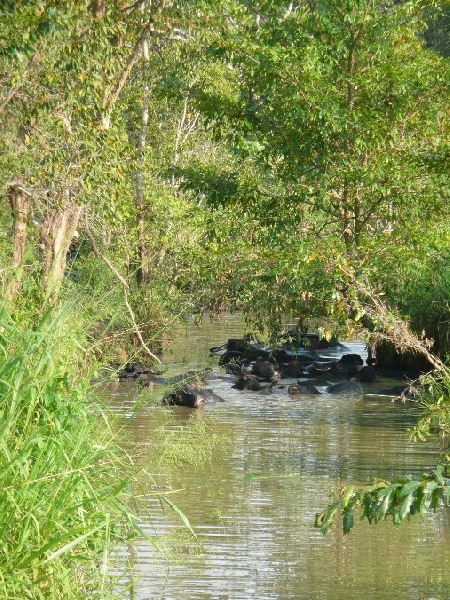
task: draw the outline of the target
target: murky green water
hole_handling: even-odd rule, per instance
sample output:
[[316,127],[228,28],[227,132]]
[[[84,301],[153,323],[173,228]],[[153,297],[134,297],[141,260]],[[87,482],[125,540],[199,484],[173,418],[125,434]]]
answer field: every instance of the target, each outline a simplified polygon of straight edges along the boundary
[[[172,481],[168,496],[188,517],[202,545],[189,538],[176,520],[162,515],[156,499],[147,503],[153,521],[144,525],[150,536],[161,535],[171,537],[172,561],[167,561],[150,542],[141,542],[124,552],[123,558],[131,565],[134,583],[130,596],[135,598],[188,599],[362,598],[399,599],[450,598],[450,512],[442,510],[422,520],[417,517],[397,530],[388,521],[371,528],[366,522],[358,523],[350,536],[343,536],[339,524],[324,538],[313,526],[315,514],[325,508],[330,490],[340,481],[361,483],[375,475],[382,478],[420,474],[435,463],[435,448],[430,444],[414,444],[408,441],[406,429],[414,424],[418,411],[413,405],[397,403],[375,396],[358,401],[329,396],[289,397],[285,390],[278,390],[271,396],[232,390],[230,382],[217,381],[210,386],[227,401],[196,412],[181,408],[166,409],[148,408],[124,422],[127,441],[138,448],[151,446],[165,410],[173,411],[175,418],[173,429],[184,426],[192,418],[207,421],[212,431],[229,440],[214,449],[211,463],[200,470],[189,464],[184,465],[178,481]],[[223,319],[181,332],[165,360],[178,371],[214,364],[218,361],[209,359],[207,349],[241,333],[239,319]],[[125,383],[111,389],[108,401],[114,410],[129,414],[134,402],[133,393]],[[350,351],[361,351],[360,347],[350,345]]]

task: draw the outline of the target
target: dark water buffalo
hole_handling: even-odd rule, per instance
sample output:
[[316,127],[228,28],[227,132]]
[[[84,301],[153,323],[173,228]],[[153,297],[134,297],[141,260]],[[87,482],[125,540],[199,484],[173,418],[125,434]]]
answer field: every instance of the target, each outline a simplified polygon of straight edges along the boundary
[[349,353],[342,356],[337,363],[337,369],[344,377],[349,378],[354,377],[363,367],[364,362],[362,358],[359,354]]
[[306,372],[305,371],[305,363],[304,363],[296,359],[291,361],[282,363],[280,366],[281,378],[299,378],[305,376]]
[[345,381],[329,385],[326,389],[327,394],[363,394],[363,389],[360,383],[355,381]]
[[241,372],[238,377],[238,379],[232,387],[235,389],[241,390],[260,391],[263,387],[260,380],[258,376],[254,374]]
[[265,360],[270,358],[270,352],[259,344],[247,342],[245,339],[237,339],[231,338],[224,344],[222,346],[210,348],[210,352],[213,354],[225,351],[220,357],[219,362],[220,367],[231,363],[240,364],[248,364],[259,356],[263,356]]
[[369,365],[365,366],[359,368],[355,374],[354,379],[360,382],[367,383],[372,383],[377,381],[378,377],[376,369],[373,366]]
[[348,353],[350,354],[344,354],[340,359],[322,357],[318,359],[311,360],[308,365],[302,365],[302,375],[299,377],[306,376],[310,376],[337,374],[341,377],[351,378],[363,368],[363,358],[358,354]]
[[117,374],[119,381],[130,379],[138,379],[141,375],[152,373],[150,369],[143,366],[142,363],[136,362],[137,363],[131,362],[124,365],[124,367],[118,370]]
[[[163,396],[163,401],[165,404],[185,406],[192,408],[199,408],[205,404],[215,402],[221,402],[224,400],[212,390],[205,387],[205,383],[211,374],[211,369],[205,369],[200,371],[195,371],[191,370],[179,375],[169,378],[161,377],[159,373],[155,373],[150,371],[139,372],[138,379],[139,383],[148,387],[152,387],[155,383],[161,385],[166,385],[167,389]],[[137,377],[133,374],[132,377]]]
[[280,338],[280,344],[274,346],[268,347],[256,342],[251,342],[245,339],[239,339],[231,338],[226,343],[209,349],[212,354],[220,354],[219,365],[224,366],[232,362],[243,364],[248,364],[261,356],[264,360],[277,362],[278,364],[287,363],[293,360],[301,361],[304,365],[314,360],[313,350],[317,350],[340,346],[337,342],[329,342],[323,339],[319,339],[318,334],[301,334],[299,337],[293,338],[289,334],[287,338]]
[[[209,349],[214,354],[220,354],[220,363],[226,371],[235,377],[234,389],[259,392],[263,394],[270,394],[281,378],[299,379],[297,383],[288,385],[288,393],[292,395],[341,394],[360,395],[370,390],[371,384],[377,381],[377,370],[370,363],[366,367],[360,354],[350,353],[342,354],[342,350],[330,352],[330,357],[325,352],[319,354],[312,349],[320,347],[319,340],[312,335],[306,337],[299,346],[286,344],[268,347],[242,339],[229,339],[225,345]],[[138,363],[131,363],[124,366],[118,373],[120,380],[132,378],[137,379],[145,385],[151,386],[155,383],[168,386],[163,397],[165,403],[195,408],[203,406],[208,403],[224,401],[213,390],[206,388],[206,381],[212,378],[211,370],[191,371],[169,378],[163,377]]]
[[201,408],[205,403],[220,402],[224,400],[212,390],[204,387],[206,379],[210,376],[211,369],[205,369],[201,371],[188,371],[184,373],[165,380],[169,387],[163,398],[164,403],[192,408]]
[[296,383],[298,384],[293,384],[288,387],[288,393],[291,395],[303,395],[318,394],[320,393],[315,385],[310,384],[306,383]]
[[192,384],[184,385],[175,391],[164,395],[164,403],[192,408],[199,408],[203,406],[207,403],[220,402],[225,401],[211,389],[204,388],[194,383]]
[[[271,395],[273,392],[274,386],[276,385],[275,381],[274,383],[270,383],[270,385],[266,385],[262,387],[261,391],[261,395]],[[282,388],[285,386],[281,386]]]
[[266,360],[259,356],[256,360],[254,366],[253,364],[252,373],[259,377],[260,380],[272,383],[276,383],[281,379],[281,375],[275,364]]

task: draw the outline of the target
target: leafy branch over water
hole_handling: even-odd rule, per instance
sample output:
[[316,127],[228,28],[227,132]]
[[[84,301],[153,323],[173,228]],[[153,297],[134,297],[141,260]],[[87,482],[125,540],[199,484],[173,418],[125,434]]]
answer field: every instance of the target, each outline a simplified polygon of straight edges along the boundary
[[429,509],[434,510],[441,506],[450,506],[450,479],[446,477],[445,467],[440,464],[432,474],[425,476],[420,480],[397,479],[391,482],[381,481],[355,489],[352,485],[345,486],[341,491],[338,498],[329,505],[325,511],[316,515],[315,527],[319,528],[323,534],[327,535],[340,510],[342,514],[343,533],[348,534],[354,526],[354,509],[362,509],[360,520],[367,519],[370,524],[375,524],[391,516],[395,526],[399,526],[405,519],[409,519],[417,513],[424,516]]
[[371,525],[392,516],[394,526],[398,526],[405,520],[417,514],[423,516],[430,510],[450,506],[450,457],[448,445],[450,430],[449,392],[450,388],[450,373],[445,366],[439,373],[433,372],[420,377],[421,386],[418,400],[424,410],[416,425],[410,432],[411,439],[425,441],[432,436],[439,434],[443,444],[439,463],[434,472],[425,475],[420,479],[397,479],[393,481],[378,481],[359,488],[349,484],[342,488],[338,497],[330,503],[324,511],[316,515],[315,526],[325,535],[341,513],[344,534],[350,533],[354,525],[354,509],[362,509],[360,520],[367,519]]

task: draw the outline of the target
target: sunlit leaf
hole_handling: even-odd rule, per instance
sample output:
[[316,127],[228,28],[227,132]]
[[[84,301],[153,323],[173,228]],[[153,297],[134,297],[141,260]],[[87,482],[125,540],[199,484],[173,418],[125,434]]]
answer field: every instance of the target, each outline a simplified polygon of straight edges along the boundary
[[345,509],[343,512],[343,533],[346,534],[350,532],[353,527],[354,523],[353,509],[349,508],[351,509]]
[[160,496],[160,502],[167,504],[189,531],[199,544],[200,542],[196,534],[192,528],[188,519],[186,515],[172,502],[165,496]]

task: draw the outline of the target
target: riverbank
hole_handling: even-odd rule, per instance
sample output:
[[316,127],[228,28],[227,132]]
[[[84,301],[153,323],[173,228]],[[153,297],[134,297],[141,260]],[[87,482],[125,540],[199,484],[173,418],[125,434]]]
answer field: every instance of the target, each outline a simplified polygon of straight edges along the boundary
[[[0,325],[0,347],[2,354],[0,365],[0,490],[2,543],[0,547],[0,598],[84,598],[88,596],[117,597],[116,582],[124,573],[114,576],[111,558],[133,539],[145,535],[141,527],[143,517],[136,513],[135,493],[150,493],[151,487],[147,467],[148,462],[156,460],[156,454],[140,453],[139,461],[125,450],[116,419],[89,384],[90,367],[86,362],[86,350],[72,312],[65,310],[44,316],[35,326],[17,324],[3,310]],[[159,435],[158,461],[162,468],[170,471],[176,451],[173,436],[162,429]],[[208,445],[194,435],[177,436],[184,456],[188,450],[199,461],[201,445],[204,456],[208,455]],[[183,515],[171,501],[167,499],[166,508],[183,520]],[[161,494],[151,490],[153,497],[162,498]]]
[[82,352],[64,314],[44,317],[34,328],[21,328],[3,312],[1,326],[0,400],[1,404],[0,485],[0,529],[2,533],[0,552],[0,596],[6,598],[83,598],[94,592],[106,596],[112,588],[107,576],[109,552],[117,540],[127,535],[132,522],[127,485],[128,479],[133,476],[133,462],[114,444],[114,436],[102,407],[92,401],[82,380],[75,378],[76,364],[82,371]]

